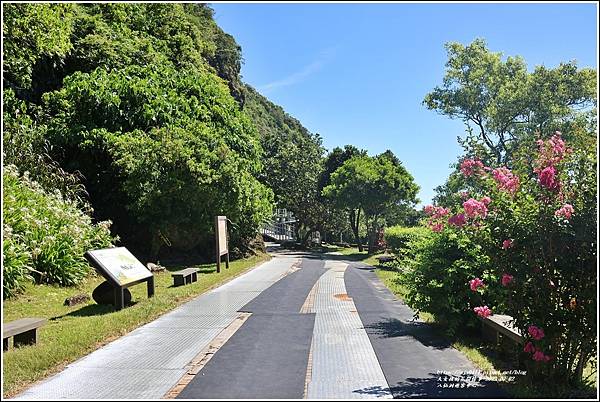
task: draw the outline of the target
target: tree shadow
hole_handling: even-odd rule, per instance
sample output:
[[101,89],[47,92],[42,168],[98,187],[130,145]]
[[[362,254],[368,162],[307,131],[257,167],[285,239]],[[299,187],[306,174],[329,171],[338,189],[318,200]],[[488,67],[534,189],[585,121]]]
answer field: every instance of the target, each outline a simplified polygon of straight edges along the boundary
[[[107,314],[112,313],[117,311],[113,305],[109,304],[91,304],[82,307],[78,309],[65,314],[49,318],[49,321],[56,321],[66,317],[85,317],[98,316]],[[137,301],[131,301],[125,308],[131,307],[137,304]]]
[[361,388],[363,389],[354,390],[351,392],[363,395],[368,395],[374,397],[374,398],[387,396],[392,395],[389,388],[385,388],[381,386],[370,386],[372,387]]
[[353,391],[354,393],[376,397],[380,397],[392,394],[394,399],[405,398],[446,399],[485,399],[506,398],[510,396],[499,386],[497,382],[474,379],[469,373],[464,373],[449,376],[431,373],[429,373],[429,377],[423,378],[408,378],[403,382],[399,382],[388,389],[378,386],[364,388]]
[[376,335],[381,338],[391,338],[408,336],[413,338],[425,346],[432,347],[438,349],[445,349],[451,347],[452,343],[448,338],[440,335],[436,327],[432,324],[425,323],[420,321],[416,321],[404,322],[394,318],[390,318],[376,323],[365,326],[365,330],[370,334]]

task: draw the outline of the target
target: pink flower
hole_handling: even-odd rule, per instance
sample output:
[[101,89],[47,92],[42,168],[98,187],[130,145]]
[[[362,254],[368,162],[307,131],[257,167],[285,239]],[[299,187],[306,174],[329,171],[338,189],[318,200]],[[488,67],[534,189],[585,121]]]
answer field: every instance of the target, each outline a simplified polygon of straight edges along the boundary
[[558,131],[556,131],[549,141],[550,144],[552,148],[555,158],[559,158],[561,161],[565,154],[568,150],[564,142],[561,137],[561,133]]
[[544,167],[554,165],[562,161],[566,155],[571,151],[566,145],[564,141],[561,137],[561,133],[557,131],[548,141],[539,140],[535,141],[539,149],[539,155],[537,161],[538,168],[536,168],[536,172],[540,170]]
[[452,216],[448,219],[448,223],[455,226],[460,227],[464,226],[466,223],[466,219],[465,215],[461,213],[462,214],[457,214]]
[[460,165],[460,169],[462,173],[465,177],[468,177],[476,173],[482,168],[484,167],[483,163],[480,160],[476,159],[464,159]]
[[539,180],[541,185],[546,188],[550,190],[555,190],[560,188],[560,184],[556,176],[556,169],[552,165],[545,168],[538,173]]
[[545,355],[541,350],[537,349],[533,355],[532,358],[534,361],[542,361],[546,362],[550,360],[551,359],[550,356]]
[[574,210],[573,206],[569,204],[566,204],[556,211],[555,212],[555,216],[558,217],[563,217],[567,220],[570,220],[571,217],[574,212]]
[[501,282],[503,286],[508,286],[513,280],[513,276],[509,274],[505,273],[502,276]]
[[466,200],[468,197],[469,199],[469,193],[466,191],[462,191],[458,194],[460,195],[461,199]]
[[470,286],[470,289],[473,291],[478,291],[476,290],[480,287],[484,287],[485,286],[484,281],[478,278],[474,278],[469,282]]
[[471,198],[463,203],[463,206],[465,210],[466,215],[471,218],[475,217],[480,216],[485,218],[488,212],[486,204],[489,204],[490,200],[485,197],[482,201],[478,201],[472,198]]
[[442,223],[436,223],[438,224],[433,224],[431,227],[432,231],[437,232],[441,232],[443,230],[444,226]]
[[479,201],[481,202],[486,206],[490,204],[491,202],[491,198],[487,196],[485,196]]
[[484,318],[489,316],[493,313],[492,312],[488,307],[489,306],[479,306],[481,307],[476,307],[473,309],[475,313],[479,316],[484,317]]
[[502,244],[502,248],[505,250],[512,247],[513,245],[513,241],[510,239],[506,239],[508,240],[504,240]]
[[527,342],[527,343],[524,348],[523,351],[527,353],[534,353],[536,350],[532,342]]
[[528,332],[531,337],[536,340],[541,340],[545,335],[543,329],[539,328],[534,325],[530,325],[528,329]]
[[492,174],[500,190],[506,191],[511,194],[514,194],[518,190],[520,182],[518,176],[514,175],[509,169],[505,167],[501,167],[493,170]]
[[445,216],[449,214],[450,210],[446,208],[444,208],[440,206],[427,205],[424,209],[424,211],[427,215],[432,216],[433,219],[437,219]]

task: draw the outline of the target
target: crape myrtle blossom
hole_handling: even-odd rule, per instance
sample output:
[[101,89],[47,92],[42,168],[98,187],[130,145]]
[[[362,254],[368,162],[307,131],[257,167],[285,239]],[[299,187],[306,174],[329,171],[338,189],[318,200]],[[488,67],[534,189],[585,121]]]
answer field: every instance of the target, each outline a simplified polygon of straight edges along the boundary
[[462,161],[460,165],[460,170],[462,174],[466,177],[470,177],[474,174],[480,173],[484,166],[482,162],[478,159],[473,159],[467,158]]
[[485,285],[483,281],[479,278],[474,278],[469,283],[470,285],[470,289],[473,291],[478,291],[476,290],[480,287],[484,287]]
[[571,151],[565,144],[561,137],[561,133],[557,131],[548,141],[538,140],[537,142],[539,149],[538,156],[534,170],[538,177],[540,185],[552,191],[559,191],[561,187],[560,181],[558,179],[555,165],[562,161],[566,155]]
[[540,361],[547,362],[552,359],[551,358],[550,356],[544,354],[540,349],[536,349],[535,353],[533,354],[532,359],[535,361]]
[[480,202],[472,198],[471,198],[463,203],[463,206],[467,217],[472,218],[480,216],[484,219],[487,215],[488,210],[487,206],[491,201],[489,197],[483,197]]
[[505,250],[512,247],[513,245],[513,240],[511,239],[507,239],[503,241],[502,248]]
[[558,217],[562,217],[567,220],[570,220],[571,217],[574,212],[574,210],[573,206],[569,204],[566,204],[556,211],[555,212],[555,216]]
[[476,307],[473,309],[475,313],[479,316],[484,317],[484,318],[489,316],[493,313],[492,312],[488,307],[489,306],[479,306],[481,307]]
[[530,325],[528,329],[528,332],[531,337],[536,340],[541,340],[545,335],[543,329],[540,328],[534,325]]
[[508,168],[504,167],[500,167],[492,170],[492,175],[500,190],[505,191],[513,195],[518,191],[520,182],[518,176],[512,173]]
[[538,176],[540,185],[541,185],[549,190],[560,190],[560,183],[556,175],[556,170],[554,166],[549,166],[539,171]]
[[424,207],[424,211],[430,218],[428,221],[428,226],[435,232],[440,232],[444,229],[444,224],[439,220],[449,215],[450,209],[439,206],[428,205]]
[[458,227],[463,227],[466,223],[466,218],[464,214],[460,213],[450,217],[448,220],[448,224]]
[[531,354],[535,352],[536,350],[536,349],[532,342],[527,342],[523,350],[525,353],[529,353]]
[[505,273],[502,276],[501,282],[504,287],[508,286],[513,280],[513,276],[509,274]]

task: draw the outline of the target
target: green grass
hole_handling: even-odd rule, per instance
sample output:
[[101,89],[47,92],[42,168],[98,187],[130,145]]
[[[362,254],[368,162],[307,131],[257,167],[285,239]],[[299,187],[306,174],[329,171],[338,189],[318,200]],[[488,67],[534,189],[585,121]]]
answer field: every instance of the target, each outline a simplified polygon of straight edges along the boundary
[[[39,330],[39,342],[35,345],[11,349],[3,354],[3,394],[5,398],[13,396],[23,390],[34,382],[58,371],[66,365],[107,343],[154,319],[202,293],[244,272],[258,264],[269,259],[268,255],[262,254],[250,258],[232,261],[229,269],[222,268],[221,273],[217,274],[215,264],[194,265],[201,269],[197,282],[182,287],[172,287],[172,278],[169,271],[155,274],[155,297],[148,299],[146,295],[146,283],[131,287],[133,305],[119,311],[114,311],[113,306],[99,306],[93,301],[69,307],[63,305],[65,298],[79,294],[86,294],[91,297],[92,290],[105,279],[93,275],[77,287],[63,288],[47,285],[29,285],[23,294],[17,298],[3,301],[4,323],[26,317],[43,317],[48,319],[48,323]],[[184,266],[168,267],[171,271],[185,268]]]

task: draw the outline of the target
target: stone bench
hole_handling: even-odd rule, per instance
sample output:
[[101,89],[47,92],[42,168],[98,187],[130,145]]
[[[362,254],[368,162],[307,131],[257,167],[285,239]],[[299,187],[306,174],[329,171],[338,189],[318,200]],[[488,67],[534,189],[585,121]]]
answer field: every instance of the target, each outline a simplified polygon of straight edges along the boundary
[[483,324],[483,334],[485,338],[497,344],[500,340],[500,336],[506,337],[517,344],[524,345],[525,339],[511,323],[513,317],[507,315],[493,314],[488,317],[479,317]]
[[5,324],[3,330],[3,350],[8,350],[9,346],[9,338],[13,336],[13,346],[29,345],[37,343],[38,338],[37,329],[45,324],[47,320],[42,318],[24,318]]
[[188,268],[183,270],[172,273],[172,276],[174,280],[174,286],[179,286],[192,283],[197,281],[197,272],[200,270],[197,268]]

